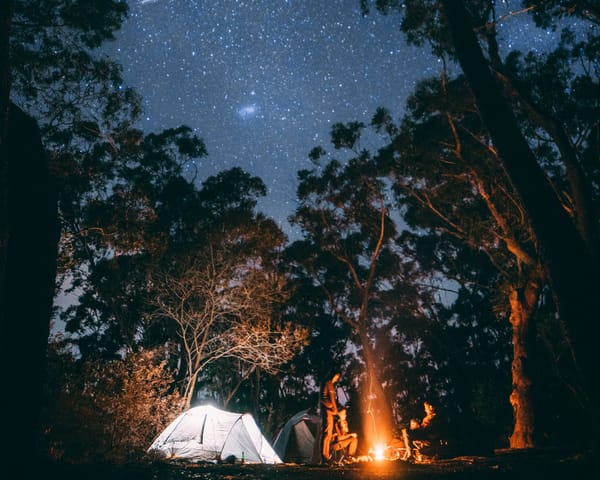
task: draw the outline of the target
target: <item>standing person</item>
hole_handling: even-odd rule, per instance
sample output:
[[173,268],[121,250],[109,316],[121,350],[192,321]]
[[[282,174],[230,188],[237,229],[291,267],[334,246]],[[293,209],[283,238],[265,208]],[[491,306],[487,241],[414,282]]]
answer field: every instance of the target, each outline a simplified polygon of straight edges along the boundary
[[336,370],[326,378],[326,380],[321,388],[321,406],[322,428],[322,446],[321,455],[323,463],[330,463],[331,457],[330,447],[335,427],[335,418],[339,413],[337,401],[337,391],[335,385],[340,379],[341,373]]

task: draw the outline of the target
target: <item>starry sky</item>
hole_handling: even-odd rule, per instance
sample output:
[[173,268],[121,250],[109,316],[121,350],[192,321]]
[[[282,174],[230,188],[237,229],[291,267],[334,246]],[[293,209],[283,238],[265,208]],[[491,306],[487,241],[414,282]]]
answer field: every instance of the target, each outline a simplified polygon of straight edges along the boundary
[[[377,107],[384,106],[398,119],[407,97],[422,77],[441,74],[441,63],[426,50],[406,45],[397,15],[385,16],[375,12],[364,18],[360,13],[358,0],[128,0],[130,13],[114,41],[106,46],[106,53],[123,65],[126,84],[136,88],[143,97],[144,113],[140,127],[149,133],[185,124],[206,142],[209,156],[196,162],[201,180],[236,165],[262,178],[268,189],[268,196],[260,202],[259,209],[277,221],[290,237],[295,236],[285,219],[295,210],[296,171],[312,167],[307,155],[313,147],[321,145],[330,151],[329,134],[332,125],[338,122],[361,121],[368,124]],[[511,31],[512,38],[522,38],[522,29]],[[532,42],[546,42],[538,33]]]

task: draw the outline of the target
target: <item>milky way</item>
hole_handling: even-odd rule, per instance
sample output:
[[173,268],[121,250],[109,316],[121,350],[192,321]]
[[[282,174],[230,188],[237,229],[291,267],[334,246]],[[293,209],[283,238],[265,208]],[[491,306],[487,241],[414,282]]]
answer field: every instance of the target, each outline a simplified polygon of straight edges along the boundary
[[329,131],[335,122],[361,121],[368,124],[377,107],[386,106],[397,119],[401,114],[405,101],[420,78],[441,74],[441,63],[426,50],[407,46],[399,28],[399,16],[374,13],[364,18],[360,13],[358,0],[130,0],[130,15],[117,35],[117,40],[106,47],[106,52],[123,65],[126,83],[141,92],[145,110],[141,126],[146,131],[158,131],[183,124],[188,125],[206,142],[209,156],[196,162],[202,179],[236,165],[262,178],[268,189],[268,196],[260,204],[260,209],[275,219],[290,233],[285,219],[295,208],[296,171],[311,166],[306,154],[318,144],[329,149]]

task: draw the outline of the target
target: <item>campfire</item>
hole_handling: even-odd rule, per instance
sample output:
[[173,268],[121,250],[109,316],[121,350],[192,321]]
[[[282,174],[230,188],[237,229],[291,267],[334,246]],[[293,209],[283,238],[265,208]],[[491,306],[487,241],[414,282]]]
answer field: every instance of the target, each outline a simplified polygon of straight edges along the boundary
[[383,461],[381,460],[393,461],[403,459],[407,453],[404,444],[400,445],[393,445],[382,443],[376,443],[369,449],[368,456],[371,461]]
[[385,455],[386,447],[385,445],[380,444],[376,444],[369,452],[369,456],[373,458],[373,460],[382,460],[386,459]]

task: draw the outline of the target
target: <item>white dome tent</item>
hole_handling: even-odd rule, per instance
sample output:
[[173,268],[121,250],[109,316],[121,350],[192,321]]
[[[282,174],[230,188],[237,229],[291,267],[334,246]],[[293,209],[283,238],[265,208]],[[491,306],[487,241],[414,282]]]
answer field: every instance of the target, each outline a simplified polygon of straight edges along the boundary
[[248,463],[262,463],[273,464],[282,462],[260,430],[250,413],[234,413],[218,409],[212,406],[205,405],[194,407],[183,413],[167,426],[149,447],[148,452],[158,452],[164,455],[167,459],[197,461],[223,461],[234,457],[236,461],[244,461]]

